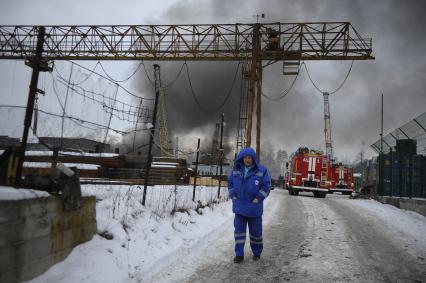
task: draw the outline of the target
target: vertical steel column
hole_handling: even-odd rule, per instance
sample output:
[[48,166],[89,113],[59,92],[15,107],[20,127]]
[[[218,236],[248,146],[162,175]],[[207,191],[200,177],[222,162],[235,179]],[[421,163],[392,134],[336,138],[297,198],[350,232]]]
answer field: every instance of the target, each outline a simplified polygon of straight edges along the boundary
[[150,140],[149,144],[147,161],[145,171],[144,189],[143,194],[142,205],[145,205],[147,188],[148,184],[149,174],[151,168],[152,158],[152,146],[155,133],[155,127],[157,112],[158,102],[159,98],[160,86],[159,82],[160,80],[160,66],[156,64],[154,64],[155,86],[155,97],[154,110],[152,122],[152,127],[150,130]]
[[252,146],[251,145],[252,124],[253,118],[253,110],[254,106],[255,88],[256,78],[257,58],[260,41],[259,43],[260,37],[259,32],[260,28],[260,24],[254,24],[253,32],[252,45],[252,56],[250,64],[249,85],[248,105],[247,130],[246,147]]
[[262,65],[261,61],[257,61],[257,80],[256,99],[257,97],[256,106],[256,116],[257,120],[256,127],[256,154],[259,161],[260,161],[260,157],[261,153],[260,151],[261,131],[261,103],[262,83]]
[[224,118],[224,113],[222,113],[221,118],[220,138],[220,161],[219,163],[220,169],[218,189],[218,199],[220,198],[221,180],[221,179],[223,172],[223,167],[222,169],[223,163],[224,150],[223,147],[223,136]]
[[383,195],[384,183],[384,168],[383,149],[383,104],[383,93],[381,96],[381,122],[380,139],[381,141],[379,159],[379,177],[380,175],[379,181],[378,195]]
[[35,55],[31,60],[33,70],[30,84],[29,88],[29,92],[25,117],[23,134],[21,142],[21,146],[18,153],[18,162],[16,171],[15,182],[15,186],[19,186],[21,182],[22,171],[28,137],[29,129],[31,125],[34,107],[35,99],[37,91],[39,74],[41,69],[41,65],[43,48],[45,33],[45,27],[39,27],[38,30],[37,43]]

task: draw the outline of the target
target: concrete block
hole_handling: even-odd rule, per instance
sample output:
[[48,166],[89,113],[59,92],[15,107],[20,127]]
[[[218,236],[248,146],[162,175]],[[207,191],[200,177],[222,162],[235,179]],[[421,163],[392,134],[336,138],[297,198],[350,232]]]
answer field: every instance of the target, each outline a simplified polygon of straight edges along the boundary
[[13,201],[0,201],[0,282],[18,282],[30,279],[44,272],[54,264],[64,259],[75,246],[90,240],[97,231],[96,222],[96,197],[83,197],[81,209],[64,213],[61,199],[56,197],[35,199],[28,199]]

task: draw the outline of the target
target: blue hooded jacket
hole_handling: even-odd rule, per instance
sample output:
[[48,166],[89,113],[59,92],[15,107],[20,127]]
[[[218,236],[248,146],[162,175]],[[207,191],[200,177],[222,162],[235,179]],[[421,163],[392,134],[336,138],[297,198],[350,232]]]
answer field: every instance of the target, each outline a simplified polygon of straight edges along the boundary
[[[233,213],[240,214],[247,217],[258,217],[263,215],[263,200],[269,195],[271,182],[269,173],[265,167],[258,163],[255,152],[252,148],[248,147],[241,150],[236,160],[233,168],[228,177],[228,188],[229,196],[233,202]],[[253,160],[253,165],[245,176],[245,166],[243,160],[245,156],[251,156]],[[257,203],[252,202],[256,198],[259,202]]]

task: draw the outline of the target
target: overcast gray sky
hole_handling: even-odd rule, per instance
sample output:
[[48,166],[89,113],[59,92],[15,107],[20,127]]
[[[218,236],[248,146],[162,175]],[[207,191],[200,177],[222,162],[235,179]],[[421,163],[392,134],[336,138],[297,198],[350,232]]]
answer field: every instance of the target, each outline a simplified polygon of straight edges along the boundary
[[[255,22],[255,14],[266,13],[264,22],[349,21],[364,37],[373,37],[373,53],[375,61],[355,61],[350,77],[342,89],[330,98],[333,136],[335,153],[340,159],[354,160],[360,150],[362,142],[366,143],[367,156],[373,155],[368,146],[378,139],[380,123],[380,94],[384,92],[385,106],[385,132],[389,132],[422,113],[426,110],[425,80],[426,62],[426,38],[424,28],[426,24],[426,1],[416,0],[399,1],[395,0],[371,1],[364,0],[268,1],[257,0],[239,1],[234,0],[134,1],[112,1],[108,0],[76,1],[41,0],[35,1],[11,1],[1,0],[0,25],[48,25],[61,24],[65,25],[106,24],[181,24]],[[302,70],[297,82],[286,98],[278,102],[263,101],[263,119],[262,138],[276,149],[285,149],[290,152],[303,145],[317,147],[324,147],[323,120],[323,99],[307,78],[306,72]],[[203,115],[192,100],[185,78],[181,78],[169,92],[168,110],[171,118],[171,131],[175,134],[185,136],[211,129],[212,125],[219,118]],[[206,105],[213,105],[223,97],[231,84],[236,64],[211,63],[205,64],[189,63],[194,87]],[[25,104],[30,76],[30,70],[23,66],[23,62],[0,61],[0,101],[21,105]],[[307,62],[312,77],[323,90],[332,90],[342,81],[351,62]],[[280,92],[288,86],[290,79],[282,77],[282,65],[278,63],[264,71],[263,91],[271,96]],[[238,108],[238,91],[234,89],[233,96],[224,110],[231,130],[236,123]],[[112,74],[122,78],[134,68],[134,62],[106,63]],[[162,63],[165,78],[171,77],[179,70],[181,63]],[[136,90],[143,92],[146,85],[143,73],[131,85]],[[233,140],[236,134],[231,131],[229,138]],[[190,110],[182,114],[182,109]]]

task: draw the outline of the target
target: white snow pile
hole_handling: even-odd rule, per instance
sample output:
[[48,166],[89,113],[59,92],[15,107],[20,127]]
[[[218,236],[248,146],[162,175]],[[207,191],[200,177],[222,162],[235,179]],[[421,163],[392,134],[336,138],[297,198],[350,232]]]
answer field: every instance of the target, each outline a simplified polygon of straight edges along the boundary
[[[137,186],[128,186],[82,185],[83,195],[95,195],[97,200],[97,219],[98,233],[91,241],[77,246],[65,260],[53,266],[41,276],[35,278],[30,282],[144,282],[155,273],[178,259],[181,252],[202,241],[204,237],[232,218],[231,203],[222,197],[221,202],[217,202],[217,187],[197,187],[196,196],[197,202],[192,202],[192,186],[159,186],[149,187],[147,191],[146,207],[142,206],[143,187]],[[221,196],[227,195],[226,188],[222,188]]]
[[407,251],[416,256],[419,256],[419,253],[426,251],[426,217],[415,212],[397,208],[391,205],[385,204],[372,200],[364,200],[360,199],[356,200],[346,199],[341,201],[351,202],[352,207],[356,208],[358,212],[369,220],[377,225],[384,224],[393,235],[393,239],[397,239],[401,243],[405,243]]
[[[94,164],[93,164],[73,163],[62,163],[67,167],[75,167],[78,169],[85,169],[96,170],[101,166]],[[23,167],[30,168],[50,168],[52,167],[52,163],[48,162],[24,162],[23,165]]]
[[[65,151],[59,151],[59,155],[63,155],[82,156],[101,157],[114,157],[119,155],[120,154],[110,153],[89,153],[85,152]],[[53,156],[53,151],[45,150],[47,151],[26,151],[25,154],[27,156]]]
[[49,197],[49,193],[42,191],[35,190],[31,189],[22,189],[24,188],[17,189],[12,187],[0,186],[0,200],[16,200],[27,199],[45,197]]

